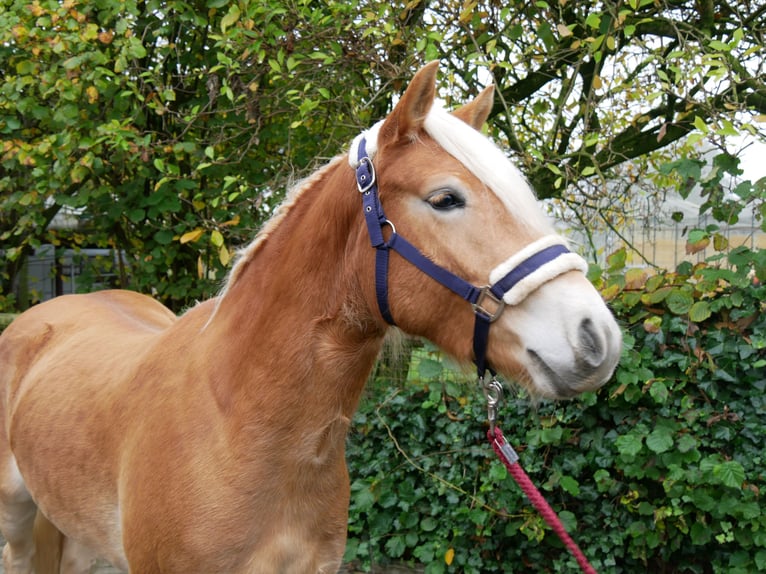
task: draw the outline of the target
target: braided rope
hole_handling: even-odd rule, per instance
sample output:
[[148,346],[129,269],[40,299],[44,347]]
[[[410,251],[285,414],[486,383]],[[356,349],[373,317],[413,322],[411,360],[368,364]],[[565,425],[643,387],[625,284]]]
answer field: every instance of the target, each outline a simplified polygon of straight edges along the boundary
[[595,569],[591,566],[584,554],[568,533],[557,515],[533,483],[522,467],[518,464],[518,458],[508,443],[499,427],[495,427],[487,432],[487,436],[494,450],[530,501],[547,523],[559,537],[576,560],[583,572],[587,574],[597,574]]

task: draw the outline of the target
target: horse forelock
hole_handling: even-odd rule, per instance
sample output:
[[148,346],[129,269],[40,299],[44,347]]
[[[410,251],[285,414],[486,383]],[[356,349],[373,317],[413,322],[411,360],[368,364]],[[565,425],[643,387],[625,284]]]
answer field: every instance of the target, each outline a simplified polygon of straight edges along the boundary
[[425,130],[432,139],[462,164],[485,185],[496,194],[510,212],[518,217],[521,224],[545,233],[551,233],[552,226],[543,212],[527,180],[504,152],[483,134],[440,107],[434,105],[425,119]]

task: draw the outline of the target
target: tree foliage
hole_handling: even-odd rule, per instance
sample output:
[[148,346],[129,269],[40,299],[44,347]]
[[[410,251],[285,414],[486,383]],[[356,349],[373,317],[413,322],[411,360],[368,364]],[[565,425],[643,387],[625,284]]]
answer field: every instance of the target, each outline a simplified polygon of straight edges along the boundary
[[[129,266],[122,276],[122,285],[151,292],[175,307],[212,293],[237,244],[247,240],[296,174],[336,153],[358,126],[369,123],[376,104],[381,115],[388,105],[375,100],[371,52],[357,35],[347,35],[354,7],[338,3],[315,11],[308,1],[289,5],[280,2],[240,4],[226,1],[177,2],[157,0],[120,2],[34,1],[18,0],[0,15],[2,74],[0,93],[0,134],[2,149],[0,180],[0,229],[6,262],[3,289],[7,294],[24,256],[40,244],[111,247],[128,253]],[[82,224],[74,231],[49,226],[63,208],[78,214]]]
[[[0,276],[3,294],[10,293],[25,259],[38,245],[109,247],[127,254],[127,265],[119,270],[121,285],[153,293],[176,308],[214,292],[236,246],[247,240],[293,180],[343,148],[356,131],[384,115],[415,69],[425,61],[439,57],[444,64],[443,95],[451,104],[464,101],[490,80],[497,84],[499,96],[491,122],[493,134],[514,151],[541,197],[562,197],[578,207],[613,203],[630,194],[659,159],[653,155],[675,143],[674,154],[693,152],[694,138],[718,141],[736,133],[759,132],[765,105],[762,47],[766,11],[754,2],[644,1],[506,3],[489,0],[389,3],[375,0],[346,2],[211,0],[92,0],[9,0],[0,16],[0,239],[4,253]],[[77,230],[51,223],[64,209],[81,220]],[[606,179],[623,175],[623,187],[604,196]]]

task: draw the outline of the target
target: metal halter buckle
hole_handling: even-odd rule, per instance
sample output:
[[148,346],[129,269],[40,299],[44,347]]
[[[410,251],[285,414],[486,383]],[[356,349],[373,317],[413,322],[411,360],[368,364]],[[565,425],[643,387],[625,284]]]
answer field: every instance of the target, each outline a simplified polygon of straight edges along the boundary
[[366,181],[367,177],[367,174],[363,174],[357,177],[357,186],[360,193],[366,193],[375,185],[376,179],[376,175],[374,165],[370,158],[365,156],[359,160],[359,165],[357,168],[357,172],[364,163],[368,166],[369,176],[369,181]]
[[[480,289],[479,295],[475,303],[471,304],[475,313],[480,313],[486,317],[490,323],[495,321],[499,318],[503,311],[505,306],[504,300],[495,296],[491,291],[489,286],[485,286]],[[490,301],[490,308],[487,308],[487,301]]]

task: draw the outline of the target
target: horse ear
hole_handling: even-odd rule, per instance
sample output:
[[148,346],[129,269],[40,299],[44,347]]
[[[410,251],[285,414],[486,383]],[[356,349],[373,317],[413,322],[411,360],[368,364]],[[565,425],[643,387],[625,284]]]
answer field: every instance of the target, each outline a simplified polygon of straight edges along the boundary
[[435,97],[436,77],[439,64],[437,60],[427,64],[416,73],[394,109],[388,117],[381,128],[381,136],[386,139],[391,139],[398,141],[405,139],[412,139],[422,128],[426,117],[431,108]]
[[489,85],[473,100],[453,112],[453,115],[457,117],[477,130],[480,130],[488,118],[493,106],[494,94],[494,85]]

